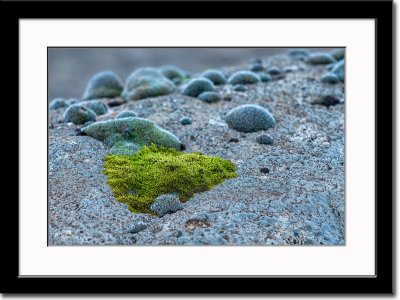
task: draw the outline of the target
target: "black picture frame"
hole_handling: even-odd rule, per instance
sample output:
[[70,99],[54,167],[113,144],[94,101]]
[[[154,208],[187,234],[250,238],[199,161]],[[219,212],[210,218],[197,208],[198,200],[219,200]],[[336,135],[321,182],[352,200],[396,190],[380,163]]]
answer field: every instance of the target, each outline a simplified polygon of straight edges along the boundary
[[[393,204],[393,189],[392,178],[393,170],[392,145],[394,103],[390,101],[392,97],[392,1],[260,1],[168,2],[112,2],[92,2],[49,2],[17,1],[0,3],[2,33],[7,33],[7,46],[3,45],[3,55],[9,62],[3,71],[3,83],[9,87],[5,91],[4,99],[14,99],[18,98],[19,34],[19,19],[24,18],[188,18],[279,18],[357,19],[371,18],[376,20],[376,95],[375,101],[376,113],[376,196],[376,277],[370,277],[243,277],[238,276],[226,277],[146,277],[136,278],[114,277],[19,277],[19,206],[18,199],[3,201],[3,213],[8,217],[3,217],[3,253],[2,276],[0,285],[2,293],[101,293],[202,294],[264,294],[268,293],[281,294],[323,294],[327,293],[346,294],[364,293],[393,294],[393,242],[392,238]],[[19,103],[15,101],[10,104],[19,111]],[[18,136],[18,125],[17,134],[13,133],[14,138]]]

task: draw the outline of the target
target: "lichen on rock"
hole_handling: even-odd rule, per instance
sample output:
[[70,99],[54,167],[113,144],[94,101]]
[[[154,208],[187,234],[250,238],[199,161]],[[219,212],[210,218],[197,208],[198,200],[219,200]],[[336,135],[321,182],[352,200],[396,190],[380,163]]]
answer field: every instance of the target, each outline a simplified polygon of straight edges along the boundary
[[133,212],[138,213],[154,213],[157,207],[153,207],[153,211],[150,207],[157,197],[164,194],[177,194],[181,202],[186,202],[196,193],[207,191],[213,187],[221,183],[227,179],[237,177],[234,164],[228,160],[217,157],[208,156],[200,153],[184,153],[163,147],[158,147],[154,145],[145,146],[137,153],[131,156],[111,154],[105,157],[103,174],[108,175],[108,183],[113,190],[113,193],[117,201],[127,204],[129,209]]

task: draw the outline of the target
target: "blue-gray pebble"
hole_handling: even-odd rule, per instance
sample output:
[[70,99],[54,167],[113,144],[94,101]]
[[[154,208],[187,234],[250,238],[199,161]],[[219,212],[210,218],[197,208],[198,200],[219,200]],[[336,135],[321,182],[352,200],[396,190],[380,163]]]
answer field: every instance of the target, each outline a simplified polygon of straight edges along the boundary
[[261,81],[259,76],[255,73],[250,71],[238,71],[234,73],[229,77],[228,82],[229,83],[233,85],[238,84],[252,84],[257,83]]
[[219,85],[224,84],[227,82],[227,79],[225,75],[221,71],[217,70],[207,70],[201,74],[201,78],[202,77],[206,78],[212,81],[215,85]]
[[259,73],[257,73],[260,78],[262,82],[267,82],[272,81],[272,79],[271,75],[263,72]]
[[138,222],[128,229],[128,232],[131,233],[137,233],[147,228],[147,227],[146,223],[140,222]]
[[120,96],[123,89],[123,84],[120,78],[114,72],[108,71],[104,71],[94,75],[90,80],[83,95],[82,99],[87,100],[105,98],[112,98]]
[[334,49],[330,51],[330,53],[336,60],[340,60],[344,58],[345,54],[345,49],[343,48],[339,48],[341,49]]
[[320,64],[328,64],[336,62],[336,60],[331,54],[323,52],[316,52],[309,55],[307,62],[308,62],[315,65]]
[[81,104],[88,108],[92,109],[97,115],[102,115],[106,113],[107,113],[107,109],[106,105],[101,102],[94,100],[89,100],[91,101],[87,101],[81,102]]
[[273,139],[270,135],[266,134],[261,134],[257,136],[255,140],[256,140],[257,143],[262,144],[273,144]]
[[154,97],[169,94],[175,91],[175,84],[161,73],[158,69],[150,67],[146,67],[142,68],[139,68],[129,75],[126,86],[121,95],[124,99],[129,100],[137,100],[150,97]]
[[124,111],[120,113],[116,116],[116,119],[130,117],[138,117],[137,113],[133,111],[129,110],[125,110],[127,111]]
[[70,106],[69,106],[65,112],[63,116],[63,119],[65,123],[67,123],[71,122],[77,125],[78,124],[84,124],[91,121],[96,121],[96,113],[92,110],[83,105],[79,104],[74,104]]
[[68,100],[61,98],[56,98],[52,100],[49,105],[49,110],[52,110],[60,108],[64,108],[69,106],[78,102],[79,101],[73,98],[67,99]]
[[183,94],[188,96],[195,97],[196,97],[202,93],[208,91],[213,91],[214,89],[214,85],[212,81],[206,78],[197,78],[190,80],[183,90]]
[[270,74],[275,75],[280,74],[280,69],[278,67],[274,66],[270,66],[269,68],[268,66],[267,72]]
[[339,79],[337,75],[332,73],[327,73],[329,74],[325,74],[321,79],[321,83],[322,82],[330,84],[335,84],[339,82]]
[[207,103],[212,103],[217,102],[221,99],[219,95],[220,94],[218,94],[214,92],[203,92],[197,97],[201,100]]
[[252,63],[249,68],[250,70],[251,71],[256,72],[261,71],[263,70],[263,66],[261,61],[256,61]]
[[192,119],[189,117],[184,117],[180,119],[180,123],[183,125],[188,125],[192,123]]
[[179,199],[179,196],[176,194],[163,194],[159,196],[158,196],[150,206],[150,210],[154,212],[159,216],[161,217],[165,215],[166,214],[170,214],[182,209],[183,209],[183,206]]
[[225,119],[228,125],[232,128],[239,131],[246,132],[252,132],[261,130],[265,130],[271,127],[275,127],[276,122],[274,118],[267,110],[260,106],[251,104],[248,104],[236,107],[229,111]]
[[247,90],[247,87],[245,85],[241,84],[236,84],[235,86],[234,84],[233,90],[236,91],[243,92]]
[[335,64],[331,71],[332,73],[336,74],[341,82],[344,82],[345,73],[344,75],[345,69],[344,59],[343,59],[341,60]]

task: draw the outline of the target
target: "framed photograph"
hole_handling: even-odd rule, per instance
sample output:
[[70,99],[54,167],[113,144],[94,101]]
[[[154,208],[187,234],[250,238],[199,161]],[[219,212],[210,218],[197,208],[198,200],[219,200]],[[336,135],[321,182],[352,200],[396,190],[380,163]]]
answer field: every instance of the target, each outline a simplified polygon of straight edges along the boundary
[[8,99],[18,98],[19,124],[19,169],[18,200],[5,202],[7,214],[6,249],[10,264],[3,267],[1,291],[8,293],[206,293],[230,294],[243,293],[392,293],[392,143],[386,136],[392,132],[392,52],[392,1],[269,1],[247,2],[2,2],[2,24],[10,33],[9,47],[3,50],[11,64],[5,82]]

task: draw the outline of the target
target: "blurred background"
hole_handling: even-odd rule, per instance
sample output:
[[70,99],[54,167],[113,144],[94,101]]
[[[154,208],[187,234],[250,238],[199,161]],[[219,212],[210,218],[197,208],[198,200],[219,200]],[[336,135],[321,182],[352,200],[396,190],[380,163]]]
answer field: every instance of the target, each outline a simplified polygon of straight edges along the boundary
[[[115,72],[124,81],[132,71],[139,67],[150,66],[157,67],[168,64],[171,64],[190,72],[201,72],[205,69],[238,64],[260,58],[264,58],[271,55],[279,53],[285,53],[288,48],[48,48],[49,101],[56,97],[67,98],[76,98],[80,99],[90,78],[96,73],[101,71],[108,70]],[[323,48],[314,49],[306,48],[310,50],[322,50]]]

